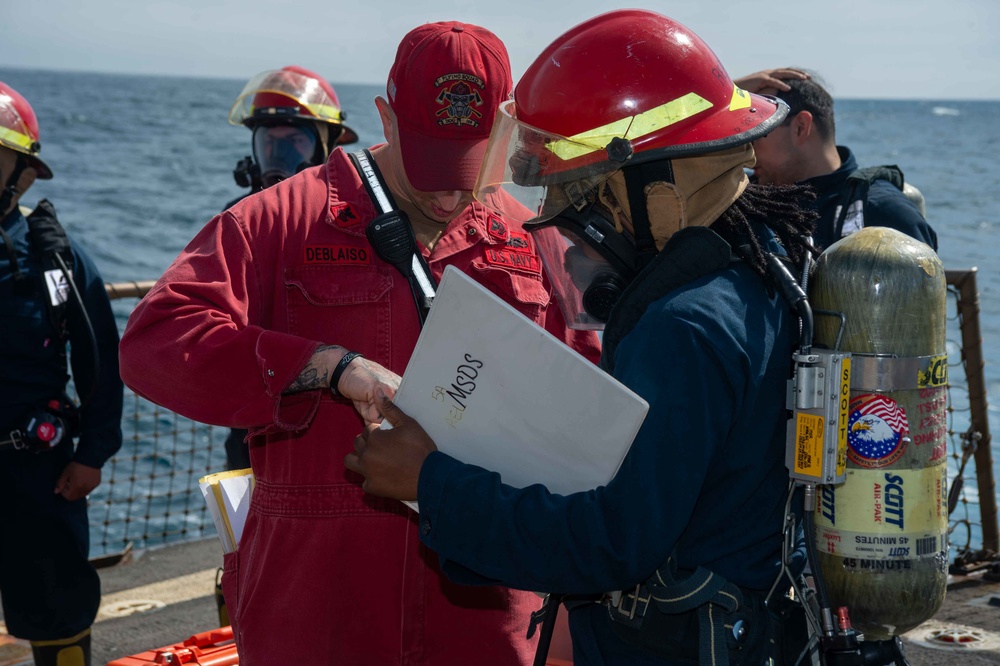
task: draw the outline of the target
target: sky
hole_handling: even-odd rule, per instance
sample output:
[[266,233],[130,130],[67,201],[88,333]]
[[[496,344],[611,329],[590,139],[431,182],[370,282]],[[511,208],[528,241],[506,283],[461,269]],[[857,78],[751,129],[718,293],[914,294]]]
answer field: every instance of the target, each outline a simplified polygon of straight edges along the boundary
[[836,2],[809,0],[775,0],[751,2],[692,0],[625,5],[605,0],[284,0],[27,0],[0,21],[0,67],[214,77],[245,79],[260,71],[295,63],[320,73],[334,83],[369,83],[383,85],[400,39],[413,27],[430,21],[459,20],[487,27],[507,44],[515,81],[548,43],[574,25],[600,13],[627,5],[661,12],[686,25],[710,45],[733,78],[762,69],[790,65],[807,68],[820,74],[835,98],[922,99],[1000,99],[1000,0],[844,0]]

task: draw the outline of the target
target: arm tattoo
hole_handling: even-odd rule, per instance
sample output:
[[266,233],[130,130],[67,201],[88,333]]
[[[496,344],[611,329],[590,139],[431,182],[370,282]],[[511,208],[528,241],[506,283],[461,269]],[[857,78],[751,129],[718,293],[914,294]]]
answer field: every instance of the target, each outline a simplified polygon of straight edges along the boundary
[[332,350],[343,350],[344,348],[338,345],[325,345],[317,348],[312,357],[300,374],[283,393],[293,393],[310,390],[328,388],[330,379],[330,372],[321,359],[325,352]]

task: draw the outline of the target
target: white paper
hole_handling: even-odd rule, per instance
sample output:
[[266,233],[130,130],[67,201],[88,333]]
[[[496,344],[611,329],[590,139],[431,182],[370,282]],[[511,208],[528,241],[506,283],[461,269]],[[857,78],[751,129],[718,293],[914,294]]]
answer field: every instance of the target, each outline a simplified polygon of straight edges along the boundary
[[567,494],[606,485],[617,471],[649,408],[643,399],[457,269],[446,267],[435,301],[406,370],[394,402],[422,425],[440,450],[458,459],[500,473],[503,482],[519,488],[541,482],[553,493]]
[[252,486],[254,478],[251,473],[244,475],[224,478],[219,481],[224,502],[224,506],[229,518],[230,525],[232,529],[235,545],[239,543],[249,510]]
[[212,484],[208,482],[204,478],[199,481],[199,486],[201,490],[218,535],[223,546],[224,553],[234,552],[235,548],[229,536],[228,530],[222,517],[222,509],[217,502],[212,489]]
[[214,523],[225,553],[230,553],[237,549],[247,517],[255,479],[250,469],[219,472],[199,478],[199,485]]

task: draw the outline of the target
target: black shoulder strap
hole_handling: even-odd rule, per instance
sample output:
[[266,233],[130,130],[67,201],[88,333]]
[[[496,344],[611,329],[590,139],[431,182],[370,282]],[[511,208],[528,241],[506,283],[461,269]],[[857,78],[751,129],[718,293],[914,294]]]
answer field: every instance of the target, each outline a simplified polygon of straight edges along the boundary
[[409,282],[422,326],[426,319],[436,293],[437,284],[425,260],[419,250],[412,227],[405,213],[398,209],[389,189],[386,185],[369,150],[363,149],[349,154],[352,163],[358,172],[373,203],[379,213],[366,227],[366,235],[380,259],[394,266]]
[[74,261],[67,234],[57,219],[53,205],[47,200],[43,199],[27,217],[29,232],[28,236],[32,254],[39,260],[41,266],[42,294],[53,326],[63,339],[67,334],[68,311],[73,279]]
[[867,212],[867,204],[869,191],[872,183],[877,180],[884,180],[889,182],[902,192],[904,187],[904,178],[902,170],[896,165],[881,165],[853,170],[847,177],[845,190],[840,202],[840,211],[834,227],[834,239],[841,239],[843,232],[843,226],[848,212],[855,201],[861,201],[863,219]]
[[889,182],[902,192],[904,185],[904,176],[902,170],[896,165],[881,165],[854,170],[848,177],[850,179],[861,180],[870,184],[877,180],[884,180]]
[[707,227],[689,227],[676,232],[639,276],[629,284],[614,308],[615,315],[610,319],[602,337],[601,367],[610,374],[614,372],[616,346],[637,323],[651,303],[682,285],[727,266],[736,259],[730,245],[719,235]]
[[[31,250],[39,259],[42,269],[42,297],[45,301],[50,318],[58,334],[65,340],[69,336],[68,322],[70,298],[76,303],[81,321],[89,339],[91,356],[93,364],[93,380],[90,387],[76,386],[81,405],[87,404],[96,392],[100,370],[100,356],[96,336],[85,305],[73,277],[74,261],[68,237],[57,218],[54,206],[44,198],[27,217]],[[82,353],[82,348],[75,351]]]

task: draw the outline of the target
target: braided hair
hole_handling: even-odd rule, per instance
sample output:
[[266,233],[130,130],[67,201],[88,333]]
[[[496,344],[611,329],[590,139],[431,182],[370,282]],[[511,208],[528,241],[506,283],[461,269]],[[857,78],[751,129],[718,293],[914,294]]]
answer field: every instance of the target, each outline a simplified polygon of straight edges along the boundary
[[820,252],[811,244],[811,238],[818,214],[811,206],[816,194],[811,187],[798,185],[763,185],[751,183],[737,200],[710,226],[717,233],[742,255],[755,272],[766,278],[767,274],[766,253],[753,229],[753,223],[764,224],[772,230],[794,264],[800,269],[804,266],[807,256],[816,256]]

